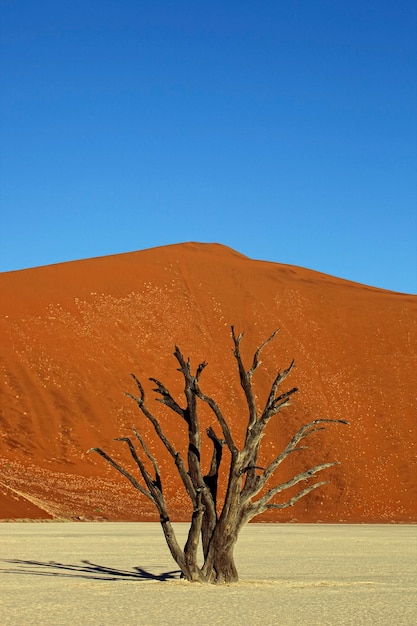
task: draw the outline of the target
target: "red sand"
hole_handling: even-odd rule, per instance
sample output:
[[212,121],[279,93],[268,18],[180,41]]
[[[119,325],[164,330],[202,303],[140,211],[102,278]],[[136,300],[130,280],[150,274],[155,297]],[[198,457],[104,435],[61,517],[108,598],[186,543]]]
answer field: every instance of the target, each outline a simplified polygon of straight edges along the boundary
[[[124,391],[136,392],[129,372],[134,372],[145,384],[150,405],[161,414],[163,426],[180,448],[184,424],[154,401],[148,376],[159,378],[175,393],[181,393],[181,381],[172,352],[176,343],[195,365],[205,359],[209,364],[201,379],[202,390],[216,398],[236,432],[241,432],[245,411],[231,348],[230,325],[246,333],[241,348],[248,361],[257,345],[278,326],[282,331],[263,353],[263,365],[255,376],[260,405],[264,402],[272,376],[295,358],[296,366],[286,384],[300,387],[291,407],[277,415],[264,440],[264,463],[281,449],[300,425],[318,417],[349,419],[350,427],[332,425],[308,439],[309,449],[287,463],[278,478],[284,480],[296,470],[333,459],[342,463],[326,472],[332,484],[317,490],[291,508],[269,514],[263,519],[306,522],[408,522],[417,520],[416,421],[417,355],[417,297],[375,289],[296,267],[251,260],[223,246],[191,243],[1,274],[0,342],[3,350],[0,366],[0,518],[42,518],[51,517],[123,520],[157,520],[152,504],[143,498],[97,456],[85,453],[91,446],[100,446],[130,464],[124,445],[113,441],[113,437],[129,435],[131,426],[136,425],[159,455],[160,445]],[[188,504],[169,460],[164,454],[161,463],[174,517],[183,520]],[[205,411],[202,417],[203,427],[214,421]]]

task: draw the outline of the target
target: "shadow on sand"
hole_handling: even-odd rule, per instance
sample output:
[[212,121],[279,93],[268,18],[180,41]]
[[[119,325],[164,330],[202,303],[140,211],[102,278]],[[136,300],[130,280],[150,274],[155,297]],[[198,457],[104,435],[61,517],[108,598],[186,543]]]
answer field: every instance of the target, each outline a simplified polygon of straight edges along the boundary
[[120,570],[96,564],[86,560],[82,560],[80,565],[65,564],[53,561],[43,562],[42,561],[13,559],[4,559],[2,563],[7,563],[16,567],[1,570],[1,573],[18,574],[28,574],[42,576],[64,577],[111,581],[158,581],[163,582],[171,580],[178,580],[181,574],[180,569],[159,574],[155,574],[141,567],[134,567],[132,571]]

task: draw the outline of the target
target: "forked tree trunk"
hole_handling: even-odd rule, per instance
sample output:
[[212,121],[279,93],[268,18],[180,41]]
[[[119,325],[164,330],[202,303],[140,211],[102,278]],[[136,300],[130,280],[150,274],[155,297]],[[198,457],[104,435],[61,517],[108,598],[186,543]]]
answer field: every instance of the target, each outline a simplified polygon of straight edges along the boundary
[[208,552],[206,556],[206,563],[211,569],[211,579],[218,583],[230,583],[238,581],[238,574],[234,559],[234,548],[236,544],[240,530],[243,525],[242,508],[240,505],[240,496],[242,485],[242,476],[241,471],[242,455],[236,451],[233,455],[229,472],[229,479],[226,494],[221,513],[214,530],[211,539]]

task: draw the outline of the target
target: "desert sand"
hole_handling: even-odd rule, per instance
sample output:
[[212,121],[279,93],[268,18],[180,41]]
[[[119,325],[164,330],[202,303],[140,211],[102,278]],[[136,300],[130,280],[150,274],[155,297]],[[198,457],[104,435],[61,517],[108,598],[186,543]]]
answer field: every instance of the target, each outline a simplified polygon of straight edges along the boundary
[[[88,448],[101,446],[123,463],[130,461],[126,449],[113,438],[130,435],[135,424],[160,460],[172,518],[182,521],[189,517],[188,505],[171,464],[132,401],[123,394],[136,391],[129,373],[134,372],[144,383],[150,403],[177,447],[183,451],[183,424],[152,399],[150,375],[160,379],[180,398],[181,382],[172,353],[176,343],[195,365],[204,360],[208,362],[200,386],[218,401],[239,440],[246,412],[231,349],[230,325],[245,333],[241,351],[248,362],[256,347],[278,326],[281,331],[262,356],[263,365],[254,377],[260,407],[264,404],[272,378],[295,358],[295,368],[285,383],[299,388],[291,406],[269,424],[260,466],[275,457],[301,425],[319,417],[350,420],[350,427],[332,426],[308,439],[309,450],[289,458],[277,479],[281,481],[318,463],[336,460],[341,464],[325,472],[329,483],[289,509],[265,515],[268,521],[329,522],[412,522],[417,520],[417,297],[373,288],[301,268],[252,260],[222,245],[190,243],[0,274],[0,402],[0,518],[56,518],[137,521],[157,521],[152,505],[143,499],[97,455],[87,455]],[[202,413],[202,429],[213,423],[213,416]],[[211,448],[203,447],[203,460],[208,467]]]
[[[417,527],[409,525],[336,525],[252,524],[243,529],[236,551],[236,559],[241,579],[239,583],[227,586],[193,584],[179,579],[177,568],[168,551],[158,524],[144,523],[53,523],[0,524],[0,575],[1,579],[0,622],[3,626],[55,625],[68,626],[75,623],[98,626],[136,624],[142,626],[213,624],[238,624],[300,626],[372,626],[413,626],[417,621]],[[178,535],[184,539],[186,525],[176,524]]]

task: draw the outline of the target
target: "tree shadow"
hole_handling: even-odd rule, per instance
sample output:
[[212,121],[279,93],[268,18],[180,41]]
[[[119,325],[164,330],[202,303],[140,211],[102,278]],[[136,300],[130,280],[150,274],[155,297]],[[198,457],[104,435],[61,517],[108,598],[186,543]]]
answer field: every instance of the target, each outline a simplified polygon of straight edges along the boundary
[[175,570],[158,574],[153,573],[139,566],[133,567],[133,571],[121,570],[93,563],[87,560],[82,560],[80,565],[66,564],[53,561],[44,562],[33,560],[9,559],[3,559],[2,562],[17,566],[17,567],[2,570],[2,573],[17,574],[28,574],[40,576],[50,576],[57,577],[78,578],[94,580],[117,581],[154,581],[165,582],[171,580],[179,580],[181,572],[180,570]]

